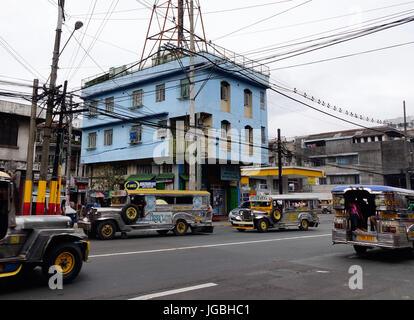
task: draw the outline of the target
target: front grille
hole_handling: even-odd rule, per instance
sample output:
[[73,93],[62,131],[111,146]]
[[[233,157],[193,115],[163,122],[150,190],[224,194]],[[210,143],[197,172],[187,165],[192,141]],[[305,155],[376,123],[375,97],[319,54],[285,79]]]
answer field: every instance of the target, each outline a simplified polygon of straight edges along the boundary
[[241,215],[243,221],[251,221],[251,212],[246,210],[242,211],[240,211],[240,215]]

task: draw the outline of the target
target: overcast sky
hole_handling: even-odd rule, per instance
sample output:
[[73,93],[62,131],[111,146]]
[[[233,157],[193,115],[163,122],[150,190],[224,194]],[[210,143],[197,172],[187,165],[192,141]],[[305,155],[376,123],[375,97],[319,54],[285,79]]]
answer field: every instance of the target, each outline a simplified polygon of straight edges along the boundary
[[[284,87],[293,88],[344,109],[379,120],[401,117],[403,113],[403,100],[407,100],[407,115],[414,115],[413,65],[414,44],[304,66],[286,67],[406,43],[414,40],[414,21],[394,28],[313,52],[269,64],[271,71],[271,81]],[[302,41],[365,26],[359,24],[368,21],[377,24],[399,19],[414,14],[414,1],[394,0],[272,0],[200,0],[207,39],[233,51],[255,58],[271,55],[280,51],[269,51],[253,56],[249,52],[273,45]],[[76,33],[60,57],[58,84],[68,78],[70,88],[79,88],[82,80],[110,68],[139,60],[144,42],[151,12],[137,0],[66,0],[66,19],[62,40],[62,47],[67,40],[76,21],[84,21],[84,27]],[[1,0],[0,5],[0,39],[3,44],[0,48],[1,65],[0,79],[5,80],[11,78],[30,80],[37,76],[44,82],[49,76],[57,18],[57,0]],[[356,127],[287,99],[273,92],[268,92],[269,136],[274,137],[278,128],[282,129],[282,135],[290,137],[315,133],[342,130]],[[328,109],[294,94],[289,94],[316,107],[348,120],[367,126],[371,124]],[[6,41],[9,49],[13,48],[20,61],[24,60],[32,72],[23,67],[4,47]],[[114,9],[108,20],[104,20],[109,9]],[[84,49],[89,49],[92,59],[85,55]],[[93,9],[94,14],[89,21],[89,14]],[[389,20],[374,20],[383,17]],[[77,40],[83,44],[80,49]],[[323,32],[337,30],[330,33]]]

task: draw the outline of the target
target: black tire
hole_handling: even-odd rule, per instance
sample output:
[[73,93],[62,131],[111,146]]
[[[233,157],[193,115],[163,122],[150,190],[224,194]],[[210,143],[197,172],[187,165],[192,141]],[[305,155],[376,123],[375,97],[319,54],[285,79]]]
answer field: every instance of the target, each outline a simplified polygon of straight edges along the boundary
[[49,271],[50,267],[56,265],[60,266],[62,269],[63,283],[68,283],[74,280],[78,275],[81,270],[83,261],[81,249],[73,243],[69,242],[59,244],[47,250],[47,251],[43,259],[42,270],[44,276],[49,279],[53,274],[50,274]]
[[274,222],[272,223],[277,223],[281,220],[283,215],[281,211],[278,209],[273,209],[274,210],[271,210],[270,214],[271,220]]
[[368,248],[364,246],[354,245],[354,249],[357,254],[358,255],[362,255],[366,254]]
[[161,235],[168,235],[166,234],[170,231],[168,230],[157,230],[156,232]]
[[173,230],[174,234],[178,236],[182,236],[186,234],[188,230],[188,225],[185,220],[178,220],[176,224],[176,225]]
[[309,221],[306,219],[302,219],[304,220],[301,220],[299,228],[302,231],[307,231],[309,228]]
[[109,221],[103,221],[98,224],[96,228],[96,234],[99,240],[112,240],[115,236],[117,228],[115,223],[113,221],[107,220]]
[[140,216],[140,210],[137,205],[131,204],[127,204],[129,205],[124,206],[121,212],[121,216],[125,224],[129,225],[133,224],[137,221]]
[[256,224],[256,228],[260,233],[264,233],[268,231],[269,224],[267,220],[266,219],[263,219],[259,220]]

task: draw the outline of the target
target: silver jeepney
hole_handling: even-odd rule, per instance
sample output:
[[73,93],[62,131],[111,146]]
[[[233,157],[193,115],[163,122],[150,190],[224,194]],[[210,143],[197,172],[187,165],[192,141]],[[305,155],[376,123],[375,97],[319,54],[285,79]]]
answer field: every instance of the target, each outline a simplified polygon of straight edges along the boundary
[[[296,227],[302,230],[308,230],[309,227],[317,227],[319,223],[319,219],[318,215],[321,211],[318,207],[318,198],[304,194],[292,195],[288,195],[252,196],[249,201],[242,204],[237,208],[231,211],[229,215],[229,221],[234,229],[241,231],[257,229],[260,232],[265,232],[269,229],[285,229],[291,227]],[[297,208],[293,204],[298,204]]]
[[79,273],[81,269],[83,261],[87,261],[89,250],[89,243],[83,232],[75,230],[69,217],[59,216],[16,216],[16,209],[17,196],[9,176],[0,171],[0,278],[8,277],[17,275],[24,268],[33,268],[37,266],[41,266],[45,275],[49,274],[50,267],[54,265],[60,267],[64,282],[72,281]]
[[[354,246],[355,251],[359,254],[363,254],[370,248],[386,248],[390,249],[407,248],[413,248],[414,242],[414,191],[386,186],[362,185],[336,187],[332,190],[333,198],[333,207],[335,214],[332,236],[333,244],[346,244]],[[349,209],[351,202],[358,202],[363,219],[357,219],[359,225],[355,226],[355,222],[352,222]]]
[[212,222],[212,210],[210,204],[210,193],[202,191],[139,190],[139,191],[125,193],[125,203],[111,207],[105,208],[93,208],[84,216],[78,222],[78,227],[83,228],[88,235],[95,236],[102,240],[109,240],[114,238],[116,232],[120,232],[124,238],[127,233],[136,230],[146,230],[155,231],[161,234],[166,234],[171,231],[178,235],[185,235],[190,228],[192,232],[199,232],[212,233],[214,228]]

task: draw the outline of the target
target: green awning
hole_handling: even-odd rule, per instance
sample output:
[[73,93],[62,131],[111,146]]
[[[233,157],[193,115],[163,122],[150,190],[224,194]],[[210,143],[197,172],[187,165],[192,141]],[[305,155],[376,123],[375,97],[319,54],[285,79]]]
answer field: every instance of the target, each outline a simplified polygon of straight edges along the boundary
[[156,180],[173,180],[175,178],[175,174],[173,173],[164,173],[160,174],[156,176]]
[[155,176],[154,174],[139,174],[135,175],[132,175],[127,178],[126,181],[150,181],[154,180]]
[[189,176],[184,174],[183,174],[178,175],[185,181],[189,181]]

